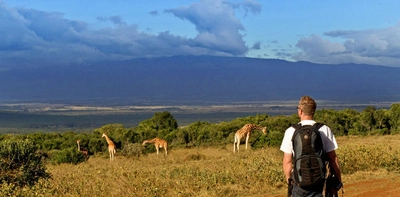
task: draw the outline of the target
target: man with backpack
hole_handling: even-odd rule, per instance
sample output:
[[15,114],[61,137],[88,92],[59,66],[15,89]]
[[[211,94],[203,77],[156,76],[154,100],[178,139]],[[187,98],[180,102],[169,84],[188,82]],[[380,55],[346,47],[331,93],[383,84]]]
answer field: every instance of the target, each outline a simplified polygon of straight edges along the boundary
[[[313,197],[332,196],[337,195],[337,191],[342,187],[341,176],[338,159],[335,151],[338,146],[332,131],[328,126],[318,123],[313,120],[315,111],[317,106],[316,102],[309,96],[303,96],[300,100],[297,109],[301,122],[286,129],[280,150],[284,152],[283,163],[283,168],[284,174],[289,186],[288,192],[288,196],[299,197]],[[335,179],[334,183],[333,188],[326,188],[326,183],[329,176],[329,179]]]

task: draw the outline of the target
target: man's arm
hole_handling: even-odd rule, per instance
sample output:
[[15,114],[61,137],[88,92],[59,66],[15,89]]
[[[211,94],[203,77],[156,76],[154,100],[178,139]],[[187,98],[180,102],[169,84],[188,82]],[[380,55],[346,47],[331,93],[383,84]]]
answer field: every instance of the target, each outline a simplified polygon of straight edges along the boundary
[[283,162],[283,169],[286,180],[287,182],[288,180],[291,176],[292,166],[292,154],[286,153],[284,153]]
[[337,177],[340,182],[342,182],[341,175],[340,167],[338,158],[336,154],[335,150],[332,151],[327,153],[327,154],[329,161],[330,166],[333,171],[334,175]]

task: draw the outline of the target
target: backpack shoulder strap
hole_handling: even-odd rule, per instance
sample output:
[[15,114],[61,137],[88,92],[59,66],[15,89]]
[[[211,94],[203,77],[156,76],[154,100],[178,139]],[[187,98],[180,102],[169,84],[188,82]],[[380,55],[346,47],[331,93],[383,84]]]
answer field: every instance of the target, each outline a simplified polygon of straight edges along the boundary
[[299,123],[297,124],[290,125],[296,130],[297,130],[301,128],[302,127],[301,123]]
[[322,123],[317,122],[312,126],[316,129],[314,130],[317,131],[323,126],[325,125]]
[[296,135],[296,134],[300,132],[300,130],[302,127],[301,123],[297,123],[299,124],[293,124],[292,126],[295,130],[292,136],[292,143],[294,139]]
[[[323,125],[324,127],[324,123],[321,123],[317,122],[312,126],[317,130],[319,130]],[[299,123],[297,124],[290,125],[296,130],[297,130],[301,128],[302,127],[301,123]]]
[[[299,124],[293,124],[292,126],[295,130],[292,137],[292,142],[293,140],[293,139],[298,132],[299,132],[302,127],[303,127],[301,123],[297,123]],[[318,136],[320,134],[317,131],[323,126],[325,125],[322,123],[317,122],[312,126],[314,127],[314,131],[317,132]]]

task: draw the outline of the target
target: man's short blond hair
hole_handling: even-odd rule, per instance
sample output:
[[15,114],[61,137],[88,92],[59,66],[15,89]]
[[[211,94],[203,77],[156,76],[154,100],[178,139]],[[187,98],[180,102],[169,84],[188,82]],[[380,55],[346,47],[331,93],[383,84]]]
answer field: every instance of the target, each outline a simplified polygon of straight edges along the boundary
[[300,108],[303,112],[306,115],[313,116],[315,112],[317,105],[314,99],[313,99],[309,96],[302,96],[299,102],[299,104],[298,108]]

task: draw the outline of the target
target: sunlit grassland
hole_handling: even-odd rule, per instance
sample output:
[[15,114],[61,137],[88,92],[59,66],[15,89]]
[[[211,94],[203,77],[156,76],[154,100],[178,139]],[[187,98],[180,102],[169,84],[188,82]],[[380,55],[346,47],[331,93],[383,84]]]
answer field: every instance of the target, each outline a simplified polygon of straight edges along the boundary
[[[23,196],[205,196],[286,196],[286,188],[281,167],[282,155],[278,148],[265,148],[254,150],[245,150],[244,145],[241,145],[240,153],[233,154],[233,143],[225,146],[205,148],[205,147],[189,149],[171,149],[167,157],[153,153],[146,156],[126,158],[117,154],[116,161],[110,162],[107,154],[92,156],[87,162],[76,165],[67,164],[55,165],[48,164],[47,169],[52,175],[52,179],[40,182],[37,186],[14,192]],[[391,177],[400,178],[399,172],[400,160],[400,135],[390,135],[392,136],[344,137],[337,137],[340,148],[336,151],[342,164],[343,180],[345,185],[373,177]],[[0,191],[4,191],[8,188],[3,185]]]

